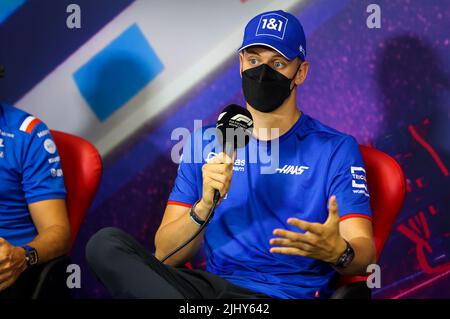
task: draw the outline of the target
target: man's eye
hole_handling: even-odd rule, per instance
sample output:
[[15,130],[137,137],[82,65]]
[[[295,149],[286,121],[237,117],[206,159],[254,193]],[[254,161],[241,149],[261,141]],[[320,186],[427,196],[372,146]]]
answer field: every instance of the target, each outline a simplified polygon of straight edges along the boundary
[[251,59],[250,60],[250,64],[255,65],[258,63],[257,59],[253,59],[255,58]]
[[277,61],[275,62],[274,63],[275,68],[280,68],[284,67],[284,63],[282,62]]

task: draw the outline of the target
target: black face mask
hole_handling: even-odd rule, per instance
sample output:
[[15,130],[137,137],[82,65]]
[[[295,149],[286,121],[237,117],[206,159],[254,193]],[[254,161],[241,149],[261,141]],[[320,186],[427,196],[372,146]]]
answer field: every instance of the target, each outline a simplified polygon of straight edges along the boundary
[[285,100],[289,97],[292,91],[290,87],[292,80],[268,66],[267,64],[262,64],[261,66],[255,67],[247,70],[242,73],[242,83],[243,91],[246,101],[254,108],[259,111],[267,113],[271,112],[281,106]]

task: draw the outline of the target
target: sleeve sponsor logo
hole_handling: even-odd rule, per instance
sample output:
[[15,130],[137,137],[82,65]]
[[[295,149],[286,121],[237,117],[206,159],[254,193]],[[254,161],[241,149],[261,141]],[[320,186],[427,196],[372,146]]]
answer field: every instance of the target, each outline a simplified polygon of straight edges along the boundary
[[55,154],[56,152],[56,146],[52,139],[46,139],[44,142],[44,147],[47,152],[51,154]]
[[57,163],[60,162],[60,158],[58,155],[57,157],[49,158],[48,160],[49,164]]
[[27,133],[31,133],[36,126],[37,125],[41,122],[40,120],[32,116],[28,116],[22,123],[19,129],[19,130]]
[[366,176],[366,172],[364,168],[363,167],[351,166],[350,171],[351,169],[352,179],[352,185],[353,193],[358,194],[363,194],[368,197],[370,197],[367,186]]
[[53,168],[49,171],[51,172],[51,176],[54,178],[58,177],[62,177],[63,176],[63,172],[62,169],[55,169]]
[[40,139],[41,138],[49,134],[49,130],[47,129],[48,130],[44,130],[37,133],[37,135]]

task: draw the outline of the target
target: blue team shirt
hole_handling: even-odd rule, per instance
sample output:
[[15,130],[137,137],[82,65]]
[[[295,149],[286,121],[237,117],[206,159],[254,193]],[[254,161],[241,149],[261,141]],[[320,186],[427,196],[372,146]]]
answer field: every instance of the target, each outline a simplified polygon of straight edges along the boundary
[[33,116],[12,106],[0,103],[0,236],[15,246],[25,245],[36,237],[37,231],[30,214],[27,204],[49,199],[64,199],[66,194],[60,163],[60,159],[54,142],[46,125]]
[[[277,298],[328,298],[333,290],[333,277],[337,272],[327,263],[311,258],[270,253],[269,239],[276,237],[272,233],[275,228],[282,228],[294,231],[301,230],[286,223],[289,216],[312,222],[324,223],[328,216],[327,203],[331,195],[336,195],[341,219],[353,217],[371,218],[371,213],[363,161],[357,142],[352,136],[344,134],[326,126],[303,113],[295,125],[278,139],[279,158],[277,165],[268,165],[267,157],[261,156],[255,160],[254,154],[270,154],[275,148],[273,143],[263,143],[252,137],[246,147],[237,151],[237,157],[234,164],[232,181],[229,192],[218,208],[204,235],[204,245],[206,257],[206,271],[216,274],[239,286]],[[185,145],[175,184],[169,198],[169,204],[191,205],[201,198],[202,190],[202,173],[201,168],[208,158],[220,151],[220,147],[216,147],[210,152],[206,148],[210,147],[212,140],[203,140],[203,134],[207,128],[194,132]],[[203,153],[200,163],[191,163],[199,151]],[[262,168],[272,166],[272,174],[262,174]]]

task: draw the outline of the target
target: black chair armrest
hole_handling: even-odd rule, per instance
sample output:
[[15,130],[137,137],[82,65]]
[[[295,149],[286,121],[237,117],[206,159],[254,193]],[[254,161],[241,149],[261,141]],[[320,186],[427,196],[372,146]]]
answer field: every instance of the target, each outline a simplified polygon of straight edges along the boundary
[[31,298],[34,299],[71,299],[71,292],[66,283],[67,278],[68,274],[66,273],[67,267],[71,262],[70,257],[68,256],[62,256],[52,260],[44,265],[38,277],[37,283]]
[[360,281],[356,282],[339,287],[333,294],[330,299],[371,299],[371,289],[367,287],[367,285],[366,281]]

